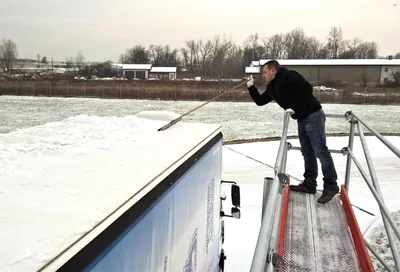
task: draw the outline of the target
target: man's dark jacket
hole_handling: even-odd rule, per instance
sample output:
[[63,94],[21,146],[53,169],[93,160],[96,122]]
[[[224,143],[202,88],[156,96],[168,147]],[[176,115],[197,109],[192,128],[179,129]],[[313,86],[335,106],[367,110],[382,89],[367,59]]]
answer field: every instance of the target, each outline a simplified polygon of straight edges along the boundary
[[255,103],[260,106],[267,104],[273,100],[285,110],[289,108],[293,109],[296,113],[292,115],[292,119],[302,120],[312,113],[322,109],[321,105],[313,94],[313,87],[302,75],[295,71],[289,70],[285,67],[281,67],[276,74],[274,79],[270,81],[264,93],[260,94],[255,86],[248,88],[250,94]]

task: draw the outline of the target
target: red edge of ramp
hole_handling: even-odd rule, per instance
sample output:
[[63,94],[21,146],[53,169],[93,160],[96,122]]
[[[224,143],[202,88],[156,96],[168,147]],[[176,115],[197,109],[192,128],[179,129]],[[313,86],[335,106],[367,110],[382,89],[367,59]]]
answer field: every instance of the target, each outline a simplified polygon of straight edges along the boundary
[[[288,211],[289,195],[289,185],[286,185],[284,192],[283,200],[283,204],[281,218],[280,232],[279,239],[278,253],[283,259],[284,253],[285,235],[286,229],[287,215]],[[282,266],[281,265],[280,271],[282,272],[283,270]]]
[[367,249],[361,232],[353,210],[351,206],[349,198],[346,190],[344,185],[341,185],[341,193],[340,195],[342,202],[347,221],[353,240],[356,250],[360,265],[363,272],[375,271],[369,254]]

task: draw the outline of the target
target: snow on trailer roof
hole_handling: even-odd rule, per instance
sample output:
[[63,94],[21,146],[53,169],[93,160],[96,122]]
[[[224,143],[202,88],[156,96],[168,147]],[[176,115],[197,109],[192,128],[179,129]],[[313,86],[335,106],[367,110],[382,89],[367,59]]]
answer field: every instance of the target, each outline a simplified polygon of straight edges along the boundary
[[[356,65],[369,66],[400,66],[400,59],[391,59],[393,60],[385,59],[278,59],[278,62],[282,65],[288,65],[299,66],[303,65],[306,66],[310,65],[319,66],[339,65],[348,66]],[[261,59],[260,64],[261,66],[265,64],[270,59]]]
[[186,123],[182,121],[164,131],[156,131],[161,127],[179,115],[149,112],[135,116],[115,117],[97,117],[83,115],[69,118],[62,121],[24,129],[0,135],[0,143],[2,147],[0,151],[0,243],[3,249],[0,255],[0,271],[36,271],[49,263],[48,269],[54,271],[95,237],[142,196],[148,192],[185,160],[198,150],[209,140],[220,132],[220,126],[213,124]]
[[150,71],[152,73],[176,73],[177,69],[177,67],[152,67]]

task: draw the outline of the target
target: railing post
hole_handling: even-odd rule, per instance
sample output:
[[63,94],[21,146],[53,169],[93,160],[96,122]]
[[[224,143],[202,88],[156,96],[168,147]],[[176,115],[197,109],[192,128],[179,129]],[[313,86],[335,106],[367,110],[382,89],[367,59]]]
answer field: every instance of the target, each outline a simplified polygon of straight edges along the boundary
[[[275,172],[275,176],[271,182],[272,183],[269,189],[268,197],[264,196],[263,211],[261,224],[250,270],[250,272],[262,272],[270,270],[272,266],[271,261],[267,266],[267,262],[271,253],[271,244],[275,243],[275,239],[273,237],[273,233],[275,229],[277,221],[280,217],[276,214],[281,206],[278,203],[280,191],[282,183],[286,181],[285,176],[282,172],[282,167],[284,164],[284,157],[288,146],[286,141],[288,128],[290,117],[294,112],[292,109],[285,110],[283,130],[280,144],[274,168]],[[264,188],[268,187],[266,184]]]
[[262,216],[261,220],[263,219],[265,208],[269,198],[272,185],[273,181],[273,178],[269,177],[267,177],[264,179],[263,194],[262,212]]
[[[349,136],[348,149],[352,151],[353,150],[354,136],[355,126],[357,122],[356,121],[352,115],[352,112],[350,111],[345,114],[346,119],[347,118],[350,116],[349,124],[350,122],[350,129]],[[345,174],[345,187],[347,192],[349,191],[350,175],[351,169],[351,165],[352,161],[350,156],[347,153],[347,158]]]

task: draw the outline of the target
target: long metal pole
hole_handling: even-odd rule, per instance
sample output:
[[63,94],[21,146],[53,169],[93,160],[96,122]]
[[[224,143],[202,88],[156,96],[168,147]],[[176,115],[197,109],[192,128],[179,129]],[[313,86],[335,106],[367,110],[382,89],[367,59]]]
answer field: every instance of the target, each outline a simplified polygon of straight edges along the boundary
[[367,175],[356,158],[352,152],[353,151],[348,150],[349,153],[360,172],[367,184],[374,197],[378,203],[383,213],[388,220],[392,228],[398,239],[400,239],[400,233],[391,216],[388,210],[371,183]]
[[171,121],[167,124],[158,129],[158,131],[163,131],[167,129],[178,122],[182,120],[183,117],[193,112],[209,103],[218,98],[222,96],[226,93],[247,83],[248,82],[244,81],[243,82],[229,89],[224,91],[220,94],[212,98],[200,105],[194,108],[178,117]]
[[394,153],[400,158],[400,150],[397,148],[392,144],[385,138],[379,133],[376,130],[369,126],[360,119],[355,114],[351,113],[356,119],[360,122],[369,130],[384,144]]
[[[384,202],[381,190],[378,181],[377,177],[371,158],[370,153],[368,148],[363,130],[359,122],[357,125],[359,134],[366,159],[373,185],[378,195],[382,200],[382,204]],[[395,238],[392,231],[389,226],[387,219],[383,216],[383,212],[381,208],[380,210],[381,210],[382,217],[386,232],[388,236],[389,243],[397,270],[400,271],[400,256],[397,247]]]
[[390,268],[378,254],[371,246],[365,238],[364,237],[364,241],[367,247],[378,260],[386,269],[387,271],[392,272],[392,270]]
[[[345,187],[348,193],[349,190],[350,176],[351,169],[351,165],[352,161],[350,156],[347,155],[346,169],[345,172]],[[353,150],[354,137],[355,123],[354,119],[352,118],[350,121],[350,129],[349,136],[348,149]]]

